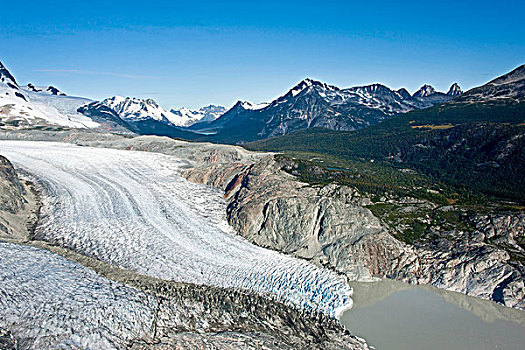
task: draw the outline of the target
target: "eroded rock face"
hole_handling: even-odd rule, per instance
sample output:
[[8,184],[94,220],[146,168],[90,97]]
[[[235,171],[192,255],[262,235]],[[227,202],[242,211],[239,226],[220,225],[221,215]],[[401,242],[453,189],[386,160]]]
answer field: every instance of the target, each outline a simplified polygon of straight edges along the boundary
[[187,170],[186,177],[193,181],[199,181],[224,188],[228,202],[227,213],[229,221],[243,236],[258,245],[278,250],[288,254],[314,261],[320,265],[329,266],[355,280],[369,280],[376,276],[415,278],[417,274],[408,267],[417,262],[417,257],[413,249],[392,237],[381,223],[365,206],[369,201],[353,189],[336,185],[320,186],[312,186],[296,181],[293,176],[281,171],[271,155],[252,165],[237,165],[230,167],[239,171],[235,176],[223,169],[212,176],[208,174],[214,169],[208,166]]
[[10,213],[16,213],[20,210],[23,209],[25,200],[23,196],[25,193],[23,186],[19,180],[12,165],[7,158],[0,155],[0,211],[6,211]]
[[470,232],[448,232],[435,235],[434,239],[409,245],[393,237],[393,232],[366,208],[370,201],[351,188],[334,184],[323,186],[312,186],[299,182],[291,175],[281,170],[281,166],[270,155],[261,160],[252,164],[233,164],[227,167],[214,164],[188,169],[185,175],[190,180],[222,188],[228,201],[227,214],[230,224],[244,237],[258,245],[310,260],[320,265],[327,266],[347,275],[351,280],[369,280],[375,277],[386,277],[416,284],[430,283],[438,287],[496,301],[510,307],[525,308],[524,282],[525,276],[522,262],[512,258],[504,247],[508,247],[523,255],[523,250],[517,242],[523,242],[524,222],[523,215],[511,213],[497,217],[475,217],[477,230]]
[[26,181],[21,181],[18,177],[16,172],[9,160],[0,155],[0,239],[5,238],[17,238],[27,237],[32,226],[36,220],[36,213],[37,209],[34,202],[34,193],[30,190],[31,184]]

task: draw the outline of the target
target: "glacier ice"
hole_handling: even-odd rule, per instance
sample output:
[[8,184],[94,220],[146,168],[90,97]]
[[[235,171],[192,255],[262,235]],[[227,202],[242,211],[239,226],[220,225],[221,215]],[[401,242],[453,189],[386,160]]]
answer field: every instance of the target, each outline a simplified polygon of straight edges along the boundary
[[351,288],[344,278],[329,270],[316,267],[307,262],[255,246],[235,234],[225,219],[225,204],[221,192],[202,185],[191,183],[178,175],[184,161],[170,156],[153,153],[83,147],[58,143],[14,141],[0,141],[0,154],[6,156],[17,166],[34,175],[43,190],[43,204],[40,221],[35,233],[37,238],[46,240],[131,271],[167,280],[245,289],[272,296],[282,301],[307,309],[312,309],[334,316],[352,305]]
[[91,270],[48,251],[28,246],[0,242],[0,325],[9,328],[24,344],[18,344],[19,348],[42,349],[87,349],[111,349],[122,348],[122,344],[131,339],[140,337],[149,333],[149,329],[154,320],[158,302],[154,297],[138,290],[101,277]]

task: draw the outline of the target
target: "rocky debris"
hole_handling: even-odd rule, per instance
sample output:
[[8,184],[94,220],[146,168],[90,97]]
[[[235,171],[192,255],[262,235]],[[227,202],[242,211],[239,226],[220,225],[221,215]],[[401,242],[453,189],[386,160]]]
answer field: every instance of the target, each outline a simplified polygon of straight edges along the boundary
[[192,332],[183,332],[170,335],[168,339],[161,339],[155,342],[144,340],[136,340],[131,343],[128,348],[132,350],[140,350],[145,349],[152,350],[185,349],[189,348],[218,350],[255,349],[280,349],[289,350],[296,349],[296,347],[280,342],[274,338],[263,334],[239,333],[232,332],[210,333],[203,334]]
[[17,349],[17,345],[15,340],[10,331],[4,328],[0,327],[0,349],[5,350],[15,350]]
[[[59,347],[68,349],[87,348],[127,349],[132,348],[163,348],[162,345],[184,345],[184,349],[201,349],[203,343],[217,339],[218,343],[226,345],[239,341],[245,343],[245,348],[258,348],[257,344],[269,342],[275,344],[271,348],[368,349],[364,342],[344,331],[338,322],[321,314],[309,313],[288,307],[259,295],[245,293],[234,290],[164,281],[136,274],[55,246],[49,246],[44,242],[33,243],[66,256],[70,261],[51,252],[33,247],[0,242],[2,282],[0,290],[10,302],[1,304],[0,325],[5,331],[0,340],[7,344],[18,344],[18,348],[29,349],[53,349]],[[94,270],[86,268],[71,260],[81,262]]]
[[354,349],[356,345],[351,342],[347,343],[327,344],[326,343],[315,345],[295,344],[291,345],[280,341],[268,335],[257,333],[238,333],[234,332],[204,333],[206,334],[185,332],[170,335],[169,339],[162,339],[156,342],[151,342],[142,340],[133,342],[128,348],[132,350],[146,349],[150,350],[189,349],[231,350],[246,349],[291,350],[300,348],[303,349],[324,349],[328,350],[343,349]]

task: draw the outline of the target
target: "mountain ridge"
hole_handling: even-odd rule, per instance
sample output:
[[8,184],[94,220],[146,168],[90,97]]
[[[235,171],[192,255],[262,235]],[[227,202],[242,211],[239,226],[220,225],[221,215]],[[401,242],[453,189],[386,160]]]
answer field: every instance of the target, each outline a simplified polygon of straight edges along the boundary
[[186,107],[178,108],[174,108],[170,109],[170,112],[181,117],[182,120],[186,120],[182,126],[188,127],[196,123],[203,122],[210,122],[216,119],[226,112],[226,107],[211,104],[197,109],[191,109]]
[[469,90],[446,103],[436,105],[432,107],[398,115],[368,128],[355,131],[335,131],[323,129],[300,130],[292,134],[246,144],[247,148],[260,151],[287,152],[302,152],[336,158],[344,163],[350,160],[359,162],[373,160],[394,168],[410,168],[441,180],[488,194],[525,202],[525,184],[518,169],[525,167],[524,159],[525,91],[524,65],[520,67],[483,85]]
[[260,105],[256,108],[247,108],[254,105],[246,102],[239,102],[214,121],[206,123],[196,123],[188,129],[197,132],[206,132],[212,134],[209,139],[215,142],[242,143],[291,133],[298,130],[316,127],[321,127],[337,130],[356,130],[376,124],[396,114],[408,112],[412,110],[425,108],[448,101],[460,94],[461,90],[457,84],[450,87],[451,94],[437,92],[428,85],[422,86],[427,90],[412,95],[405,89],[393,90],[381,84],[374,84],[341,89],[333,85],[307,78],[295,85],[284,94],[267,104]]
[[67,128],[90,129],[96,129],[100,127],[100,124],[81,114],[76,111],[80,105],[90,102],[91,100],[83,98],[66,96],[53,86],[46,87],[46,91],[39,90],[31,84],[34,89],[29,86],[20,86],[14,77],[6,67],[0,61],[0,129],[10,130],[14,129],[42,127]]

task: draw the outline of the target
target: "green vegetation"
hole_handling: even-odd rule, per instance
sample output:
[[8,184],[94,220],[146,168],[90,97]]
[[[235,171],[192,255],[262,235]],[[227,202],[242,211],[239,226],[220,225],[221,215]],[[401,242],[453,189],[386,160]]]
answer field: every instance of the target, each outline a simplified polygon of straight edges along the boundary
[[[349,169],[349,174],[323,174],[322,181],[338,180],[362,186],[377,186],[394,190],[410,186],[416,193],[418,187],[434,190],[434,185],[444,187],[446,200],[456,198],[450,190],[475,202],[486,195],[525,204],[525,178],[522,172],[525,167],[525,103],[499,104],[479,104],[457,105],[450,103],[400,115],[377,125],[354,132],[344,132],[321,129],[306,129],[293,134],[251,143],[245,145],[247,149],[282,152],[289,156],[329,168]],[[454,127],[440,128],[415,128],[413,126],[449,124]],[[418,175],[402,174],[403,169],[412,169]],[[305,174],[306,180],[313,175]]]
[[336,183],[357,188],[361,194],[371,199],[373,203],[368,206],[375,216],[379,218],[395,232],[395,237],[411,245],[420,240],[432,239],[432,229],[447,231],[457,230],[466,232],[472,229],[469,219],[471,214],[493,211],[507,211],[512,208],[492,197],[474,192],[468,188],[456,187],[434,180],[432,177],[418,173],[411,169],[400,169],[372,163],[356,162],[347,162],[348,169],[338,168],[341,164],[330,158],[322,158],[318,155],[296,153],[292,155],[276,155],[276,159],[281,165],[282,169],[293,175],[297,176],[299,180],[314,185],[325,185],[329,183]]
[[302,181],[315,185],[322,185],[334,182],[356,188],[374,202],[367,207],[395,232],[395,237],[410,244],[425,240],[431,240],[438,233],[448,239],[456,239],[454,232],[471,232],[473,228],[470,219],[475,214],[523,209],[525,201],[525,177],[522,172],[525,167],[525,103],[495,104],[460,104],[451,103],[401,115],[360,131],[346,132],[321,129],[308,129],[289,135],[251,143],[245,145],[247,149],[281,152],[276,157],[284,170],[296,176]]

